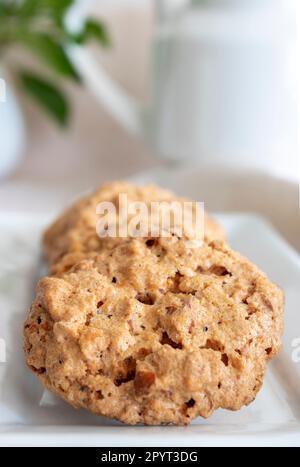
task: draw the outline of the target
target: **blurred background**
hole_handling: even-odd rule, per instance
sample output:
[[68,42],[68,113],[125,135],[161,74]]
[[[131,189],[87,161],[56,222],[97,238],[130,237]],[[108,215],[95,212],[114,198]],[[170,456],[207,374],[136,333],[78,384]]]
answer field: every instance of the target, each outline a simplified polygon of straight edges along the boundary
[[[300,3],[296,0],[105,0],[91,1],[26,0],[19,2],[0,0],[0,210],[5,212],[20,211],[41,212],[58,210],[75,197],[107,180],[129,177],[160,183],[202,200],[212,209],[218,211],[255,211],[267,217],[295,247],[300,248],[299,221],[299,107],[299,67],[300,45],[299,33]],[[40,81],[37,76],[49,76],[49,82]],[[68,110],[64,106],[68,97]]]

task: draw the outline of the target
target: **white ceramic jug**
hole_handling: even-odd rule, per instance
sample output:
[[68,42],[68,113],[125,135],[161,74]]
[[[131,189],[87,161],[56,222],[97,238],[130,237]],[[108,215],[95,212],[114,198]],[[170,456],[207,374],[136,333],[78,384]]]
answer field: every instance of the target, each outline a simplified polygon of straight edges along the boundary
[[95,94],[124,127],[135,134],[143,137],[165,159],[206,166],[218,165],[262,169],[274,173],[295,177],[298,171],[297,145],[296,64],[294,43],[296,36],[295,14],[296,4],[293,0],[156,0],[157,19],[153,42],[153,94],[151,108],[144,109],[109,78],[87,49],[75,48],[69,52],[81,71],[82,76]]

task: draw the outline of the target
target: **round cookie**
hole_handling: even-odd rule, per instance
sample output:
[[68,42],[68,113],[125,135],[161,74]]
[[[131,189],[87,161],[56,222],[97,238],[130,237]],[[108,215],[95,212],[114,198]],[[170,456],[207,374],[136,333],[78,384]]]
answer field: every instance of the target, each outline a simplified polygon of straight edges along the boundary
[[261,271],[221,241],[205,242],[201,248],[191,248],[186,239],[175,237],[169,238],[145,239],[131,239],[96,253],[88,253],[84,259],[59,276],[42,278],[38,284],[37,295],[25,324],[25,349],[27,362],[46,387],[77,408],[85,408],[96,414],[114,418],[129,424],[187,424],[197,416],[208,417],[218,408],[237,410],[251,402],[261,387],[268,361],[277,354],[280,348],[283,325],[283,294]]
[[[107,201],[113,202],[116,207],[118,212],[118,202],[119,194],[123,193],[127,194],[128,202],[141,201],[145,203],[148,207],[151,202],[176,201],[182,203],[189,200],[176,196],[170,191],[151,185],[141,187],[125,182],[112,182],[104,185],[94,193],[81,199],[72,206],[61,216],[54,223],[45,233],[44,238],[44,247],[47,258],[54,273],[62,271],[61,259],[64,257],[63,270],[65,270],[84,258],[87,253],[94,252],[99,252],[104,249],[113,247],[118,243],[124,242],[124,238],[99,238],[96,231],[96,227],[99,216],[96,212],[96,208],[99,202]],[[220,239],[224,239],[225,235],[223,229],[214,221],[209,216],[205,215],[205,220],[204,235],[207,240]]]

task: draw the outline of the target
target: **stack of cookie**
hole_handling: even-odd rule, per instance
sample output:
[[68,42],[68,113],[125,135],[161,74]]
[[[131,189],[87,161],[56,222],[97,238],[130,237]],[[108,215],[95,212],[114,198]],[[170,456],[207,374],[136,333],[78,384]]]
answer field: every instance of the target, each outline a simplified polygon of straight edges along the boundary
[[79,201],[58,219],[45,233],[44,246],[51,274],[39,280],[36,296],[25,324],[25,350],[27,363],[47,388],[77,408],[85,408],[96,414],[114,418],[129,424],[187,424],[197,416],[208,417],[218,408],[237,410],[253,401],[262,384],[268,361],[276,355],[280,349],[283,326],[283,293],[259,269],[229,247],[222,229],[205,215],[204,241],[196,248],[185,235],[125,237],[99,237],[96,230],[98,216],[96,209],[100,202],[113,202],[118,213],[119,193],[125,193],[129,200],[145,203],[183,201],[168,191],[151,186],[141,188],[125,183],[109,183],[93,194]]

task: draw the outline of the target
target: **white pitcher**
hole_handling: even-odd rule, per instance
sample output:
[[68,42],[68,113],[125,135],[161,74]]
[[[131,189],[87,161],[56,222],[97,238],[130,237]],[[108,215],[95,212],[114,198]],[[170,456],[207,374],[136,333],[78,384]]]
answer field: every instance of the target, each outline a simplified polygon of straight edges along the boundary
[[297,90],[295,45],[296,31],[295,15],[297,1],[291,0],[156,0],[157,18],[153,42],[153,95],[151,108],[145,109],[111,80],[86,48],[73,48],[70,52],[84,79],[99,99],[123,126],[133,133],[145,139],[162,158],[205,166],[229,166],[261,169],[293,177],[298,175],[297,132],[298,119],[296,97]]

